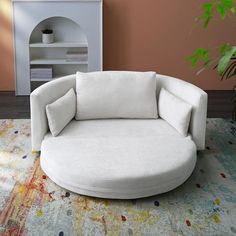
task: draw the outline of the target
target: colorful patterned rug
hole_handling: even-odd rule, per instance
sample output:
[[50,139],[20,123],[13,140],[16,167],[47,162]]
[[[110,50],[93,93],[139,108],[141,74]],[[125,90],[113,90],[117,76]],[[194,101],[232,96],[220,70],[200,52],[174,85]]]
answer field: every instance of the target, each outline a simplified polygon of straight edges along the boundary
[[221,119],[208,119],[207,128],[207,147],[205,151],[199,152],[197,165],[193,174],[182,186],[168,193],[138,200],[106,200],[81,196],[62,189],[45,176],[39,165],[39,157],[37,153],[31,153],[30,138],[30,120],[0,120],[0,235],[61,236],[86,235],[156,235],[205,235],[229,235],[236,236],[236,125],[233,121]]

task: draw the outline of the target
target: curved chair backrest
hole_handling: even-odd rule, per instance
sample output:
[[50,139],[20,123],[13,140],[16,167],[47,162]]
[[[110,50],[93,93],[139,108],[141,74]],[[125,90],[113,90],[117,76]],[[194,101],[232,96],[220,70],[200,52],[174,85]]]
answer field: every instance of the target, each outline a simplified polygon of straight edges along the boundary
[[[190,124],[189,132],[192,136],[193,140],[196,145],[198,150],[203,150],[205,147],[206,116],[207,112],[207,95],[204,91],[197,87],[193,85],[182,80],[177,79],[169,76],[161,75],[157,74],[157,99],[161,88],[164,88],[175,95],[179,97],[193,106],[193,109]],[[62,96],[71,88],[75,89],[76,85],[76,76],[77,75],[73,74],[47,83],[41,86],[32,92],[30,96],[31,110],[31,124],[32,146],[32,150],[40,151],[42,142],[46,133],[48,132],[48,124],[46,114],[46,105],[53,102]]]
[[42,142],[46,133],[48,132],[48,123],[46,115],[46,105],[53,102],[62,96],[71,88],[75,89],[76,83],[76,75],[70,75],[49,82],[39,87],[32,92],[30,96],[31,123],[31,134],[32,146],[32,150],[36,151],[40,151]]
[[193,106],[189,128],[189,132],[192,136],[192,138],[196,145],[198,150],[205,150],[205,135],[206,129],[207,107],[207,101],[208,97],[206,92],[194,85],[179,79],[174,78],[169,76],[161,75],[157,74],[157,96],[162,87]]

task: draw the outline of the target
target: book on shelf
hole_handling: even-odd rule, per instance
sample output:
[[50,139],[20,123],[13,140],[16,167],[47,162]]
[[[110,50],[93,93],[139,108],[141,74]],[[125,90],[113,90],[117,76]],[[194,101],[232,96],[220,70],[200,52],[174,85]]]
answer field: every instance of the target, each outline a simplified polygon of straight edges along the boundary
[[68,51],[66,54],[66,61],[77,61],[84,62],[88,60],[88,53],[86,52],[82,52]]
[[53,75],[53,70],[52,66],[45,66],[43,67],[32,67],[30,70],[30,74],[32,79],[52,79]]

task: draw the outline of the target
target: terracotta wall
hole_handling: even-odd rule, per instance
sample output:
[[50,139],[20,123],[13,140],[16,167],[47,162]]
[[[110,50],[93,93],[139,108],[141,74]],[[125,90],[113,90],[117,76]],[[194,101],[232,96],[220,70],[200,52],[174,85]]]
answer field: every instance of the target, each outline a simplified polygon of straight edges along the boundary
[[9,0],[0,0],[0,91],[6,90],[6,91],[10,90],[14,90],[14,67],[13,62],[14,64],[13,55],[13,49],[12,28],[12,14],[11,1]]
[[[193,29],[192,25],[195,17],[201,13],[201,9],[200,4],[207,0],[176,0],[172,1],[162,0],[104,0],[104,70],[153,70],[159,73],[166,74],[181,78],[197,85],[204,89],[212,90],[219,89],[231,89],[236,79],[221,82],[215,70],[208,70],[196,77],[196,70],[192,70],[185,58],[193,52],[198,47],[214,48],[224,42],[235,43],[236,33],[235,34],[236,21],[235,17],[227,19],[223,22],[218,19],[214,19],[207,31],[198,26]],[[11,17],[11,0],[0,0],[0,90],[14,90],[13,67],[13,59]]]

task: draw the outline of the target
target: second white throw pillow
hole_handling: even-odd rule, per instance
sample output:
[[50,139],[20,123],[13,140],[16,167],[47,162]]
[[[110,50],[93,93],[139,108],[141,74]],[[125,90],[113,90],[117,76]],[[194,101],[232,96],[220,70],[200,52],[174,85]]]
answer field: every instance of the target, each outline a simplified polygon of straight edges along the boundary
[[175,96],[166,90],[162,88],[159,95],[158,107],[159,115],[161,118],[165,120],[172,126],[181,134],[184,136],[187,136],[190,121],[191,115],[192,106],[186,102],[179,98]]

